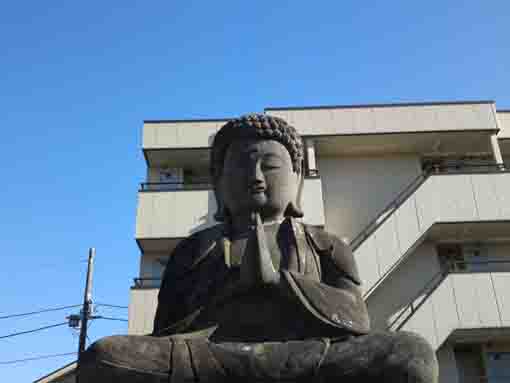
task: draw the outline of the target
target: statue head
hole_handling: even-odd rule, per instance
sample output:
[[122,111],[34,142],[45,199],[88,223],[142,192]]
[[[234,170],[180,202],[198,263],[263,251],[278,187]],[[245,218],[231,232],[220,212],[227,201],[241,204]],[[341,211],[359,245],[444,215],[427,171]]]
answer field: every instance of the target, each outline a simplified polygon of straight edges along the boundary
[[258,211],[265,220],[277,219],[284,216],[303,217],[300,205],[300,197],[302,186],[303,144],[298,132],[281,118],[259,114],[251,114],[229,121],[217,132],[212,145],[210,170],[218,205],[218,212],[215,217],[218,221],[228,220],[235,215]]

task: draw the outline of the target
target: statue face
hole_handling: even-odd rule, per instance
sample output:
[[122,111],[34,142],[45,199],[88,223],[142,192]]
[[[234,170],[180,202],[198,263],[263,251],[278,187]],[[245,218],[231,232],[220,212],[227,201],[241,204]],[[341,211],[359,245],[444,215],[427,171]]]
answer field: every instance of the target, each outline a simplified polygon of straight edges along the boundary
[[259,212],[264,220],[281,219],[289,203],[296,200],[300,176],[298,173],[294,172],[290,155],[285,146],[274,140],[251,139],[234,141],[227,150],[225,157],[222,174],[219,183],[224,202],[232,216],[249,214],[253,212]]

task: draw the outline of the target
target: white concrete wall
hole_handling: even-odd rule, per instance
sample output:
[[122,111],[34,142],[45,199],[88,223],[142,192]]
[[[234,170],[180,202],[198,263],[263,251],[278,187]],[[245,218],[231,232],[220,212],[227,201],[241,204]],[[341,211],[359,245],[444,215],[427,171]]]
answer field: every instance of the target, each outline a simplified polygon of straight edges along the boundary
[[402,330],[417,332],[426,338],[436,350],[447,339],[451,332],[458,329],[510,327],[510,272],[494,272],[492,273],[449,274],[403,327]]
[[314,225],[325,225],[325,208],[323,199],[322,178],[308,178],[304,180],[304,185],[302,195],[302,206],[304,213],[303,222]]
[[500,129],[500,130],[498,134],[498,138],[501,139],[510,139],[510,112],[499,112],[497,113],[498,125]]
[[195,231],[209,227],[217,223],[213,217],[216,210],[216,203],[213,190],[187,190],[182,191],[142,192],[138,193],[138,202],[136,222],[136,238],[173,238],[186,237]]
[[[413,301],[417,304],[424,297],[419,295],[423,289],[441,270],[434,243],[428,242],[423,242],[399,267],[398,272],[391,273],[384,281],[366,300],[371,321],[372,327],[376,329],[386,330],[389,324]],[[404,318],[408,314],[403,314]]]
[[[384,280],[366,299],[372,327],[376,329],[386,329],[402,312],[402,321],[410,312],[409,305],[412,301],[415,307],[420,303],[428,291],[422,291],[428,286],[432,288],[441,281],[440,273],[441,265],[437,254],[436,243],[426,240],[411,253],[405,259],[399,266],[397,271],[389,274]],[[483,256],[478,259],[470,259],[476,261],[504,261],[509,263],[488,264],[475,267],[476,271],[487,271],[510,272],[510,245],[503,243],[493,243],[491,244],[482,244]]]
[[189,148],[210,147],[212,142],[212,138],[219,128],[227,122],[226,121],[194,121],[172,122],[145,122],[143,129],[143,149],[168,148]]
[[351,240],[388,204],[414,179],[421,173],[420,161],[418,156],[408,155],[399,156],[365,157],[323,157],[317,158],[323,186],[326,229],[342,237]]
[[[182,190],[180,191],[142,192],[138,193],[138,202],[136,222],[136,238],[140,239],[151,238],[175,238],[186,237],[192,233],[209,227],[217,223],[213,218],[217,210],[213,190]],[[307,178],[304,182],[303,198],[302,200],[305,213],[304,222],[317,225],[324,225],[324,208],[322,199],[321,178]]]
[[354,251],[361,277],[364,282],[364,291],[370,290],[379,279],[389,271],[392,267],[408,250],[412,248],[434,223],[444,222],[483,221],[501,221],[510,220],[510,173],[494,173],[490,174],[474,174],[432,175],[373,233]]
[[326,108],[287,110],[275,110],[267,109],[265,113],[283,118],[297,129],[303,135],[369,134],[378,134],[404,132],[416,132],[497,129],[496,120],[492,102],[482,104],[443,104],[437,105],[385,106],[341,108]]
[[[301,135],[311,135],[315,136],[326,135],[376,134],[414,132],[469,130],[496,130],[497,126],[492,103],[484,104],[451,104],[429,105],[377,107],[334,108],[289,110],[266,110],[266,114],[282,117],[296,128]],[[227,120],[222,121],[191,121],[169,122],[145,122],[143,130],[143,149],[166,148],[188,148],[209,147],[216,132]]]
[[157,297],[159,290],[158,288],[136,289],[132,288],[131,293],[128,314],[128,335],[145,335],[151,333],[153,329],[153,322],[157,307]]

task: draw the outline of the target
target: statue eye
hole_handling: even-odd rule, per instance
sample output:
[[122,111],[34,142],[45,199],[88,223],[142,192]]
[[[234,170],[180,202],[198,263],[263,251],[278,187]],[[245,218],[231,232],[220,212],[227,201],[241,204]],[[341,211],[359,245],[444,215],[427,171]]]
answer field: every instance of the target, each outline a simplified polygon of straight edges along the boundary
[[261,164],[262,170],[273,170],[281,168],[281,163],[277,161],[273,160],[269,160],[271,161],[265,161]]

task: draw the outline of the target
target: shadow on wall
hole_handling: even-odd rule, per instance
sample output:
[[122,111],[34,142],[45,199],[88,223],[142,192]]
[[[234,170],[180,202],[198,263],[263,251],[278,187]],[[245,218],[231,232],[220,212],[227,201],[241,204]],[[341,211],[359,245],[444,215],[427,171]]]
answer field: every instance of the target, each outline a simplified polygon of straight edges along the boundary
[[213,226],[219,223],[213,218],[217,210],[217,206],[215,196],[213,190],[208,190],[208,205],[207,214],[201,217],[200,218],[201,224],[197,226],[190,230],[190,233],[193,234],[197,232]]
[[[399,266],[399,273],[393,273],[379,286],[375,292],[368,297],[366,301],[373,328],[384,330],[402,311],[407,309],[409,304],[413,301],[419,302],[421,293],[426,294],[422,290],[441,269],[438,258],[436,248],[433,242],[425,241],[406,259]],[[436,286],[429,286],[433,288]]]
[[[193,234],[197,232],[213,226],[219,223],[213,218],[217,211],[217,205],[214,192],[213,190],[209,190],[208,195],[208,207],[207,214],[201,217],[200,218],[201,224],[191,229],[190,233]],[[215,135],[215,134],[211,134],[208,138],[208,144],[211,148]]]

